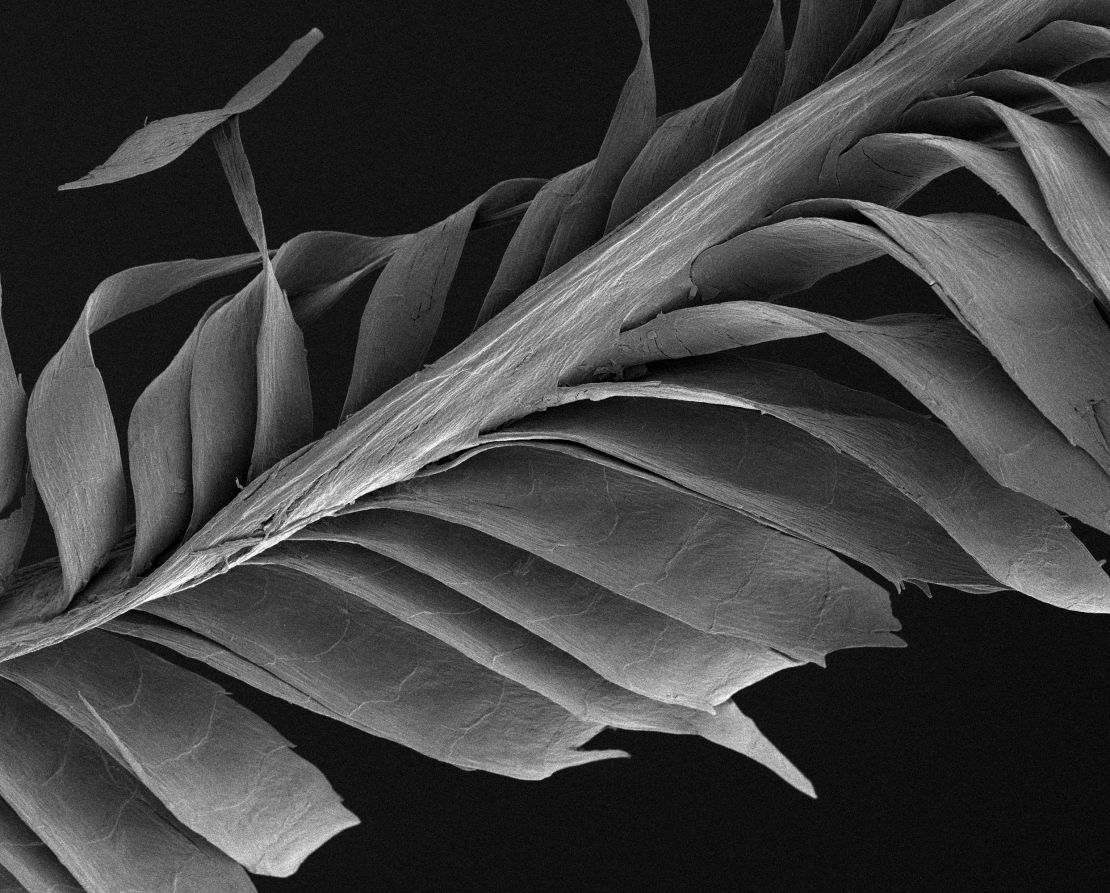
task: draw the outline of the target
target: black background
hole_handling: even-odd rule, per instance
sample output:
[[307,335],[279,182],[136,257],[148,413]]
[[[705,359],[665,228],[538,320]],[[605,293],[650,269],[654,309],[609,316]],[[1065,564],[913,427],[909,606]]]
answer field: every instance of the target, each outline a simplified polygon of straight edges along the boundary
[[[281,729],[322,770],[364,823],[325,844],[291,880],[257,879],[264,891],[559,889],[576,890],[1093,889],[1105,880],[1110,783],[1104,718],[1110,695],[1110,624],[1105,617],[1066,613],[1015,594],[976,596],[938,590],[931,601],[913,589],[892,597],[909,648],[836,653],[827,665],[787,671],[737,695],[736,701],[813,781],[821,798],[812,802],[745,759],[694,738],[604,732],[593,744],[631,750],[633,759],[595,764],[535,784],[461,771],[268,698],[220,677],[229,690]],[[280,90],[241,121],[272,245],[312,228],[382,234],[415,230],[456,210],[496,181],[517,176],[552,176],[593,157],[638,49],[634,26],[622,0],[447,3],[234,3],[37,3],[6,11],[0,39],[0,262],[4,324],[26,388],[65,339],[91,289],[109,274],[140,263],[251,250],[207,140],[168,167],[136,180],[92,190],[54,191],[106,158],[145,119],[217,107],[312,25],[326,37]],[[769,1],[652,0],[652,41],[661,113],[717,93],[740,73],[771,5]],[[93,339],[121,427],[139,391],[169,360],[209,301],[231,290],[225,282],[131,317]],[[822,284],[797,302],[848,315],[935,308],[930,290],[890,262],[878,261]],[[335,425],[361,308],[356,294],[306,333],[315,380],[318,434]],[[1011,213],[967,176],[949,175],[912,202],[911,211],[976,208]],[[773,349],[849,384],[866,383],[824,339]],[[482,287],[510,233],[504,228],[475,237],[457,288]],[[34,560],[54,552],[49,529],[40,516],[26,558]],[[876,381],[874,387],[909,404],[908,396]]]

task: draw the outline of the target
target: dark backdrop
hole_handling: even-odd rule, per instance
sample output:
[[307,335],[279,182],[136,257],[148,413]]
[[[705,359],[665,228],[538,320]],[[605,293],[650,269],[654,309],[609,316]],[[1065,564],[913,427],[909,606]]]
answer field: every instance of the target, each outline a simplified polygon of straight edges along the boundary
[[[840,652],[818,667],[787,671],[738,694],[736,700],[815,783],[821,799],[811,802],[747,760],[694,738],[604,732],[595,744],[627,748],[634,759],[590,765],[536,784],[459,771],[220,679],[236,696],[279,727],[323,771],[364,823],[327,843],[292,880],[258,879],[266,891],[553,889],[774,890],[1076,888],[1104,879],[1109,782],[1103,721],[1110,688],[1107,618],[1059,611],[1012,593],[981,597],[938,590],[932,600],[911,589],[893,598],[909,649]],[[554,175],[594,156],[638,47],[634,27],[621,0],[447,3],[112,3],[86,7],[56,0],[7,9],[0,37],[0,261],[4,318],[15,362],[28,388],[71,328],[87,295],[104,276],[137,263],[251,250],[208,141],[153,175],[99,189],[57,193],[55,188],[105,159],[145,119],[216,107],[312,25],[326,38],[281,90],[241,122],[273,246],[303,230],[330,229],[377,234],[411,231],[446,216],[499,179]],[[770,7],[768,0],[652,0],[652,39],[661,112],[684,106],[721,90],[740,73]],[[225,283],[134,316],[93,339],[121,424],[140,389],[167,363],[208,301],[230,290]],[[847,315],[934,308],[932,292],[891,262],[879,261],[828,282],[799,300]],[[326,315],[308,335],[320,432],[335,425],[361,308],[357,295]],[[951,174],[914,201],[912,209],[1006,208],[969,178]],[[858,385],[828,342],[809,339],[774,353]],[[457,287],[482,287],[508,231],[476,236]],[[49,529],[40,517],[27,558],[53,553]]]

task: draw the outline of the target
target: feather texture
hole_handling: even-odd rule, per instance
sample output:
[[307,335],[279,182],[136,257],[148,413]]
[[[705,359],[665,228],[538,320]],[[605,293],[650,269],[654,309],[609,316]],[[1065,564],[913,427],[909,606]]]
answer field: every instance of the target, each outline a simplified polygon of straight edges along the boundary
[[[585,746],[605,727],[698,736],[750,758],[811,797],[814,786],[730,699],[740,689],[843,648],[902,646],[885,581],[977,593],[1010,590],[1074,612],[1110,612],[1110,579],[1061,514],[1110,533],[1110,250],[1110,130],[1106,85],[1062,76],[1110,53],[1108,1],[1028,0],[803,3],[789,42],[777,0],[747,68],[727,89],[684,110],[657,115],[647,2],[629,0],[641,47],[595,159],[550,179],[504,179],[438,223],[393,237],[309,231],[271,250],[238,122],[287,78],[322,36],[314,28],[219,109],[152,121],[71,188],[111,183],[164,167],[209,133],[254,252],[137,266],[103,281],[26,399],[0,324],[0,836],[0,889],[251,890],[248,872],[287,876],[320,844],[357,821],[317,770],[293,754],[278,732],[193,671],[168,662],[148,646],[161,646],[286,701],[453,765],[525,780],[628,754]],[[131,411],[126,472],[90,335],[115,321],[206,282],[245,270],[256,274],[240,291],[213,302]],[[338,426],[314,441],[304,328],[374,274]],[[888,314],[862,320],[789,303],[821,280],[882,256],[906,266],[940,302],[941,313],[905,313],[893,294]],[[747,356],[756,345],[816,336],[844,343],[861,366],[902,386],[932,417],[795,366]],[[960,167],[980,178],[1012,206],[1016,220],[979,213],[908,214],[906,202],[935,179]],[[451,292],[472,232],[505,221],[518,224],[488,288]],[[59,543],[55,561],[19,568],[37,493]]]

